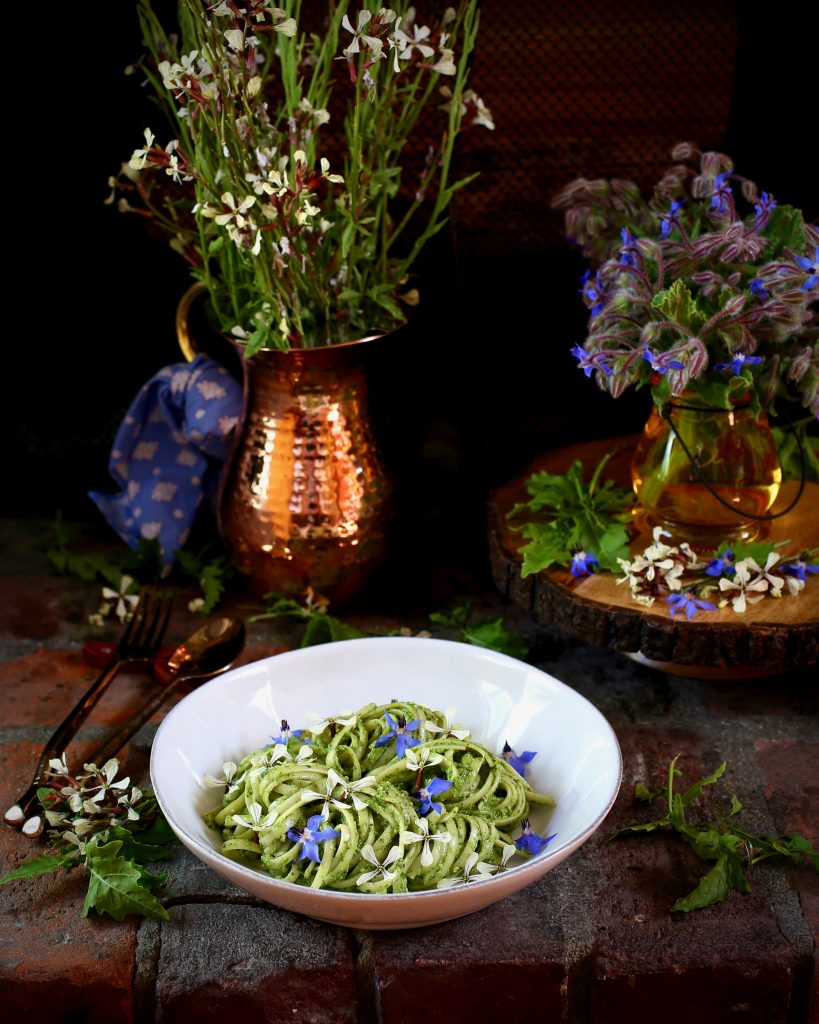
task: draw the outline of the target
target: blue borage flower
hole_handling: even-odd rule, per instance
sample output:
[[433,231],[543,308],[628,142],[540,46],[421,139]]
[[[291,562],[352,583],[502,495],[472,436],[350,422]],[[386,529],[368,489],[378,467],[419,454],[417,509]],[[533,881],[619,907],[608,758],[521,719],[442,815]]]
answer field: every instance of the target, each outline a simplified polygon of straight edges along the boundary
[[669,610],[672,617],[674,617],[677,611],[685,611],[687,619],[691,619],[696,614],[698,610],[709,611],[717,611],[717,606],[711,602],[697,598],[692,593],[672,593],[666,599],[669,605]]
[[600,370],[610,376],[614,374],[613,370],[605,361],[606,357],[606,353],[589,353],[579,345],[574,345],[571,350],[571,353],[578,361],[579,368],[583,370],[584,374],[589,378],[595,369]]
[[726,576],[734,574],[734,557],[732,549],[727,549],[720,557],[719,555],[710,561],[705,569],[705,574],[714,577]]
[[809,275],[801,286],[801,290],[808,290],[816,286],[819,281],[819,245],[815,250],[815,254],[813,262],[809,257],[796,256],[796,261],[800,268],[808,273]]
[[715,370],[720,371],[731,368],[733,375],[740,375],[741,371],[744,366],[758,364],[762,362],[762,358],[757,356],[749,355],[739,352],[733,352],[729,361],[714,365]]
[[515,844],[518,851],[525,852],[535,855],[556,837],[556,833],[546,837],[538,836],[531,827],[530,823],[528,819],[521,820],[521,835],[516,839]]
[[642,358],[648,361],[653,371],[663,376],[669,369],[684,370],[684,364],[680,361],[667,358],[664,353],[653,353],[647,345],[642,354]]
[[661,237],[666,238],[675,226],[679,227],[679,219],[678,212],[685,203],[682,201],[672,201],[671,205],[668,211],[662,215],[660,230]]
[[397,720],[393,719],[389,712],[385,712],[385,719],[391,730],[376,741],[375,746],[379,747],[387,745],[393,737],[396,742],[396,753],[399,758],[403,758],[407,748],[420,745],[420,740],[408,734],[418,729],[422,722],[418,719],[407,722],[404,716],[399,715]]
[[623,265],[637,268],[637,262],[636,258],[637,250],[636,238],[632,235],[628,227],[621,228],[621,238],[623,242],[623,246],[620,250],[619,255],[619,262]]
[[797,559],[793,561],[783,564],[779,567],[782,572],[789,576],[806,582],[808,573],[814,574],[819,572],[819,564],[810,564],[806,561],[802,559]]
[[730,170],[717,175],[714,182],[714,190],[710,193],[712,210],[718,214],[725,214],[730,212],[730,204],[733,198],[732,188],[726,183],[732,172]]
[[309,859],[318,864],[321,860],[316,843],[338,838],[340,834],[340,830],[329,828],[319,831],[319,827],[324,818],[318,814],[310,817],[307,822],[305,827],[301,829],[288,829],[287,836],[302,847],[298,860]]
[[[280,724],[281,732],[279,736],[270,736],[273,745],[282,745],[287,746],[290,739],[299,739],[303,735],[305,730],[299,729],[291,730],[287,719],[282,719]],[[302,740],[302,743],[309,743],[309,740]]]
[[433,811],[439,814],[443,813],[443,805],[433,800],[433,796],[446,791],[450,789],[452,785],[451,781],[443,779],[439,777],[435,777],[428,782],[422,787],[417,790],[415,795],[420,801],[419,814],[423,816]]
[[752,294],[761,300],[767,300],[768,296],[768,292],[763,283],[759,278],[755,278],[749,282],[749,289]]
[[599,273],[595,273],[594,280],[591,279],[591,270],[586,270],[580,279],[581,287],[580,291],[591,311],[592,318],[597,315],[603,310],[605,303],[605,295],[604,288]]
[[577,578],[587,576],[598,570],[600,566],[599,560],[593,552],[579,551],[572,555],[570,566],[571,575]]
[[526,767],[533,759],[537,754],[537,752],[529,751],[525,751],[518,756],[509,744],[505,741],[501,756],[521,777],[525,778],[526,771]]

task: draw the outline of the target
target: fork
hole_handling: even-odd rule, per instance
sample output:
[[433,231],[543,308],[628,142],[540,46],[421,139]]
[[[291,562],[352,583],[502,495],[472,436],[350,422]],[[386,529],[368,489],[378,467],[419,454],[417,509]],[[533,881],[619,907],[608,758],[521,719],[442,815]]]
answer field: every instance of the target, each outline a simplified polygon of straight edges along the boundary
[[49,771],[49,759],[59,757],[119,672],[126,668],[135,668],[144,663],[150,663],[159,651],[171,613],[173,597],[160,592],[156,587],[142,589],[133,615],[107,666],[58,727],[44,746],[30,786],[4,814],[5,823],[32,836],[38,835],[42,825],[37,818],[27,820],[30,811],[36,800],[38,791]]

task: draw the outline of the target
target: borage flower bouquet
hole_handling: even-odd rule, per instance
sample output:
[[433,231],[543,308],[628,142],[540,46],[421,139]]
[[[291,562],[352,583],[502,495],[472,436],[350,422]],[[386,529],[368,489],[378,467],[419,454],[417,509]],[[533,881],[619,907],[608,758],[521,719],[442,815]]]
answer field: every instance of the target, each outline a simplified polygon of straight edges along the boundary
[[[593,263],[581,280],[581,294],[590,314],[586,342],[571,349],[581,369],[615,398],[631,386],[651,388],[654,407],[632,465],[632,482],[639,504],[650,519],[706,549],[722,537],[749,539],[771,516],[782,478],[777,447],[766,416],[782,400],[798,401],[815,416],[819,414],[819,323],[815,314],[819,288],[819,230],[805,223],[801,211],[783,204],[734,171],[729,156],[680,144],[671,154],[678,162],[698,158],[697,168],[684,161],[669,168],[647,201],[632,182],[577,179],[553,203],[564,211],[567,231]],[[803,429],[812,417],[794,426],[795,475],[805,476],[811,463],[816,464]]]
[[[121,193],[119,208],[152,217],[207,288],[218,329],[244,342],[246,356],[262,348],[311,347],[351,339],[372,328],[401,324],[419,295],[409,275],[422,248],[443,227],[451,197],[472,178],[452,179],[453,151],[458,134],[467,123],[493,128],[490,112],[467,84],[468,61],[478,32],[477,0],[462,0],[426,24],[404,0],[385,8],[367,1],[355,14],[345,1],[329,2],[320,34],[303,28],[300,0],[286,0],[281,8],[265,0],[179,0],[179,34],[166,32],[148,0],[139,0],[138,9],[148,57],[140,64],[172,126],[171,137],[146,128],[143,142],[112,183]],[[418,180],[404,181],[402,163],[412,152],[418,159]]]

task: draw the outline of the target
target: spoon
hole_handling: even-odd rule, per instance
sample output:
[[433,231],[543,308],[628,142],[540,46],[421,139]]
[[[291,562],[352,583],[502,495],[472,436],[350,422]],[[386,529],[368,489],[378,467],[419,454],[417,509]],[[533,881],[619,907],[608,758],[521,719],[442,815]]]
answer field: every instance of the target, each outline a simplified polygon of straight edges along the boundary
[[[158,691],[147,700],[118,732],[88,758],[86,762],[102,766],[118,752],[183,683],[201,682],[227,671],[240,655],[245,643],[246,633],[243,621],[233,617],[223,617],[204,624],[181,644],[165,659],[156,660],[153,674],[160,684]],[[35,815],[23,823],[22,832],[31,838],[35,838],[43,831],[44,823],[41,815]]]

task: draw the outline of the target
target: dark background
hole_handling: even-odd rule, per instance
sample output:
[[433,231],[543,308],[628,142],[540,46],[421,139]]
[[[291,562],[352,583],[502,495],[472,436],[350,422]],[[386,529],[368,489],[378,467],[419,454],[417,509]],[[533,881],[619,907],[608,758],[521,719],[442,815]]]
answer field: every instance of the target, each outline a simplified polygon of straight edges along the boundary
[[[731,153],[738,170],[778,197],[817,217],[815,31],[807,3],[748,4],[721,0],[520,2],[486,0],[471,83],[495,113],[495,133],[476,129],[462,140],[461,169],[483,172],[453,209],[452,226],[426,254],[419,269],[423,303],[409,335],[374,369],[373,404],[396,485],[402,528],[433,540],[426,549],[482,558],[483,504],[490,489],[523,470],[532,457],[558,444],[637,431],[645,420],[648,398],[642,393],[612,401],[578,371],[568,349],[584,337],[585,312],[577,294],[582,261],[563,241],[561,216],[548,206],[555,191],[577,175],[629,177],[648,187],[669,163],[672,144],[683,139]],[[12,360],[6,378],[2,515],[101,519],[85,494],[89,488],[108,489],[107,458],[114,432],[138,388],[163,365],[180,360],[173,327],[176,302],[188,284],[187,267],[165,244],[148,237],[140,219],[103,204],[107,179],[140,143],[145,125],[165,136],[137,76],[125,77],[122,69],[140,55],[139,31],[131,2],[99,4],[48,23],[28,51],[38,66],[20,78],[21,101],[12,117],[14,182],[7,193],[7,255],[11,263],[7,307],[17,311],[5,343]]]

